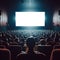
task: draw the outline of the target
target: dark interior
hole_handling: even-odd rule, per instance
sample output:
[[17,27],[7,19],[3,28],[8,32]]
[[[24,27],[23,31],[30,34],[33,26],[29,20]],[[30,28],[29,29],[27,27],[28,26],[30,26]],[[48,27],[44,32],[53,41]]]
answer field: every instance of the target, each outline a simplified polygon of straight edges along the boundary
[[[60,60],[60,56],[59,58],[60,54],[60,1],[58,0],[5,0],[0,0],[0,60],[33,60],[31,59],[36,60]],[[21,12],[30,11],[32,9],[33,11],[40,12],[45,12],[45,19],[46,17],[45,22],[45,26],[27,27],[25,26],[21,27],[23,26],[16,26],[15,16],[15,12]],[[47,56],[43,56],[38,54],[34,55],[36,54],[27,55],[29,54],[25,54],[23,53],[20,57],[19,53],[20,55],[21,51],[26,51],[26,43],[27,39],[31,36],[33,36],[35,41],[35,49],[33,50],[38,51],[46,55]],[[27,5],[29,7],[25,7],[24,4],[25,3],[27,2],[25,1],[27,1],[28,4],[28,1],[30,1],[34,3],[35,1],[35,7],[30,7]],[[24,59],[19,58],[21,57]]]

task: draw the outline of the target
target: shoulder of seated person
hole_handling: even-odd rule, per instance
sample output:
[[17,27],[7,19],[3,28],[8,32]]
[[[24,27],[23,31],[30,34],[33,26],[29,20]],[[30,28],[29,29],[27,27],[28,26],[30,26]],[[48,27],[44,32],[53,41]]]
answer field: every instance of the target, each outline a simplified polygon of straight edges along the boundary
[[21,51],[20,55],[21,54],[28,54],[24,51]]
[[40,54],[45,56],[47,55],[43,53],[38,51],[34,51],[35,54]]
[[28,54],[24,51],[20,51],[22,52],[17,55],[18,56],[19,56],[23,54]]

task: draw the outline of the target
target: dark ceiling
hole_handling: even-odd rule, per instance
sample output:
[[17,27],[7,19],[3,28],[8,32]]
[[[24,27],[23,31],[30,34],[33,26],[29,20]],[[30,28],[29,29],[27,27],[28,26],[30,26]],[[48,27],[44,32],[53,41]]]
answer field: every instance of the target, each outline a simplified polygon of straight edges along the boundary
[[[20,4],[25,2],[23,1],[25,0],[0,0],[0,7],[9,8],[14,7],[20,3]],[[60,8],[60,1],[58,0],[35,0],[40,3],[44,6],[46,6],[54,8],[59,6]]]

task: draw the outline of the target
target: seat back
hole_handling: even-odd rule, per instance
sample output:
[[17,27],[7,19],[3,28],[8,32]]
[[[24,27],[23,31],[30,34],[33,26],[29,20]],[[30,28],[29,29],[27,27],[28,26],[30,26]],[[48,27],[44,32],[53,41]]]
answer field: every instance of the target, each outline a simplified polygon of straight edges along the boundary
[[0,60],[11,60],[11,54],[9,50],[5,48],[0,48]]
[[17,60],[46,60],[46,56],[39,54],[22,54],[18,56],[17,55]]
[[50,59],[50,57],[53,47],[50,45],[42,45],[38,46],[38,51],[43,53],[47,55],[47,59]]
[[56,45],[52,48],[56,49],[60,49],[60,45]]
[[4,45],[0,45],[0,48],[5,48],[5,46]]
[[50,60],[60,60],[60,49],[53,49],[50,57]]
[[51,52],[53,48],[51,45],[41,45],[39,46],[38,47],[38,51],[45,53],[47,55],[51,54]]
[[21,51],[21,46],[17,45],[9,45],[8,48],[11,52],[11,60],[15,60],[18,53],[19,54]]

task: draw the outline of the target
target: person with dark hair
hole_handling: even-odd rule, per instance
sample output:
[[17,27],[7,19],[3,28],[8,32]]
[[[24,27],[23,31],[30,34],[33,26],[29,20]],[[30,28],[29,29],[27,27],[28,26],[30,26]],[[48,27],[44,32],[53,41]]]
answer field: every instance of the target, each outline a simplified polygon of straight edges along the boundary
[[33,53],[34,51],[33,52],[35,44],[34,38],[30,37],[31,38],[28,38],[26,42],[28,50],[27,53]]
[[41,59],[42,60],[46,60],[46,55],[43,53],[36,51],[34,51],[35,43],[35,41],[34,36],[33,38],[32,36],[28,38],[26,42],[27,45],[26,52],[19,53],[17,56],[17,60],[35,60],[33,59],[37,60]]

